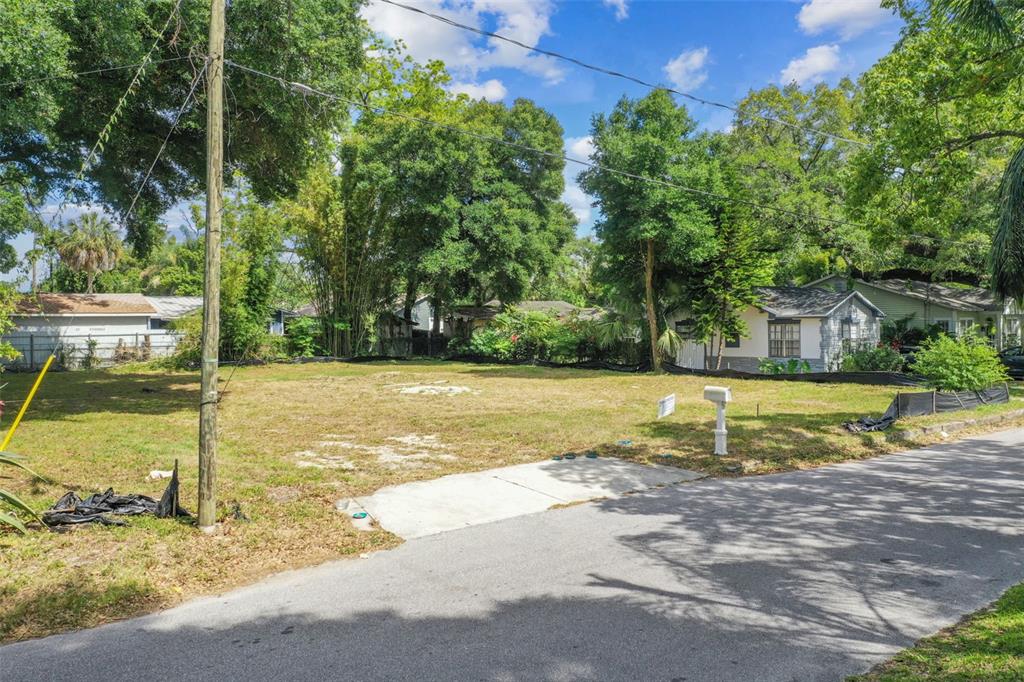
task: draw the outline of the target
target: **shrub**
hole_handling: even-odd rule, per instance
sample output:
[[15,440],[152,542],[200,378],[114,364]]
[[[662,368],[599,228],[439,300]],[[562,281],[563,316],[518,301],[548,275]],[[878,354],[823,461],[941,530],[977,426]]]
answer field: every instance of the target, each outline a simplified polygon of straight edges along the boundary
[[468,339],[456,341],[448,345],[449,354],[469,353],[504,360],[548,360],[565,363],[598,357],[602,354],[598,341],[598,328],[595,322],[580,319],[574,314],[563,321],[541,312],[521,312],[513,309],[498,314],[485,329],[478,330]]
[[288,346],[288,353],[294,357],[311,357],[324,353],[319,343],[321,332],[321,326],[318,320],[312,317],[299,317],[286,320],[286,335]]
[[923,328],[910,326],[915,314],[911,314],[896,320],[887,320],[882,323],[880,337],[882,345],[889,346],[897,350],[908,346],[913,347],[921,345],[925,340],[936,338],[945,332],[941,326],[934,323]]
[[902,369],[904,360],[900,353],[891,347],[882,345],[875,348],[857,350],[845,356],[842,361],[842,371],[898,371]]
[[762,358],[759,363],[759,371],[764,374],[774,375],[808,373],[812,371],[809,361],[792,358],[785,361],[777,361],[770,358]]
[[500,330],[491,328],[486,328],[477,331],[470,338],[468,342],[468,353],[480,355],[501,360],[507,360],[512,358],[516,340]]
[[973,333],[967,333],[955,339],[945,335],[924,341],[921,349],[916,354],[911,370],[923,378],[933,388],[949,391],[981,390],[1008,379],[1005,368],[1001,362],[995,349],[983,338]]

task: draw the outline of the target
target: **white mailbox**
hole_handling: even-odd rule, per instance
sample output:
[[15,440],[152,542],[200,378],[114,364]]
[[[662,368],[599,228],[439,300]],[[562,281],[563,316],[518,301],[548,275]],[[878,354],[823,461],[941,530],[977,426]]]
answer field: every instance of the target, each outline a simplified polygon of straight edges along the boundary
[[726,404],[731,401],[731,391],[728,387],[704,386],[704,398],[716,404],[717,412],[717,419],[715,432],[715,455],[727,455],[727,433],[725,417]]
[[719,403],[726,403],[731,402],[731,391],[728,387],[706,386],[704,388],[704,398],[712,402]]

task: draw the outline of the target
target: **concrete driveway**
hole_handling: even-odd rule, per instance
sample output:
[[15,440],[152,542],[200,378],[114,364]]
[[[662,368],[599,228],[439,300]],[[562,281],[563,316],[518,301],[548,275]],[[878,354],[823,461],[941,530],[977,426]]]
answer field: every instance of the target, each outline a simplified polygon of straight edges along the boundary
[[781,475],[690,483],[415,539],[392,551],[285,574],[229,594],[197,600],[163,613],[90,630],[0,648],[0,680],[102,679],[495,680],[836,680],[865,669],[919,638],[986,604],[1024,576],[1024,431],[1014,431],[900,455]]
[[383,528],[406,540],[544,511],[555,505],[574,503],[601,498],[615,498],[627,493],[701,479],[703,474],[675,467],[641,464],[608,457],[600,458],[575,457],[571,459],[550,460],[504,467],[477,472],[452,475],[383,488],[368,496],[340,502],[338,508],[348,512],[365,511],[369,516],[362,523],[372,518]]

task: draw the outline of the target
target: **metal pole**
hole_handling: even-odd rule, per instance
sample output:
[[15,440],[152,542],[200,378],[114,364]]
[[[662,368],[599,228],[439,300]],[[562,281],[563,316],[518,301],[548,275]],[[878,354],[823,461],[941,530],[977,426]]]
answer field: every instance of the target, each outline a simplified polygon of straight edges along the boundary
[[198,527],[205,532],[212,532],[216,522],[216,461],[218,389],[217,380],[219,341],[220,243],[223,180],[223,72],[224,62],[225,0],[211,0],[207,76],[207,191],[204,292],[198,465],[199,472]]

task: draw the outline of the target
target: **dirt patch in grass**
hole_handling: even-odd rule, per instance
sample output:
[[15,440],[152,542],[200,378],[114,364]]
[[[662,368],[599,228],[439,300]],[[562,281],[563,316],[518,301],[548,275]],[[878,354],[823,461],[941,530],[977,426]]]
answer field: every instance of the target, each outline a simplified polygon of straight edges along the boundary
[[[674,465],[722,476],[767,473],[871,456],[909,446],[887,442],[881,434],[847,434],[840,422],[885,410],[898,388],[755,381],[729,381],[735,400],[729,407],[730,456],[713,457],[714,407],[701,398],[704,380],[696,377],[625,375],[612,372],[422,362],[401,363],[286,365],[237,369],[221,404],[218,494],[222,533],[207,537],[183,522],[133,517],[125,528],[85,527],[66,533],[0,534],[0,640],[33,637],[122,618],[248,582],[277,571],[394,546],[398,541],[385,531],[359,532],[333,507],[338,499],[365,495],[387,485],[544,459],[560,453],[593,451],[636,461]],[[196,508],[197,374],[120,371],[57,373],[48,377],[11,447],[53,482],[31,482],[17,475],[1,483],[42,510],[69,489],[87,494],[108,488],[158,496],[167,481],[148,479],[150,470],[167,470],[179,459],[184,507]],[[11,404],[24,395],[33,376],[9,374],[2,398]],[[679,399],[676,415],[657,421],[656,401],[674,391]],[[470,390],[446,395],[400,392],[410,386],[466,387]]]

